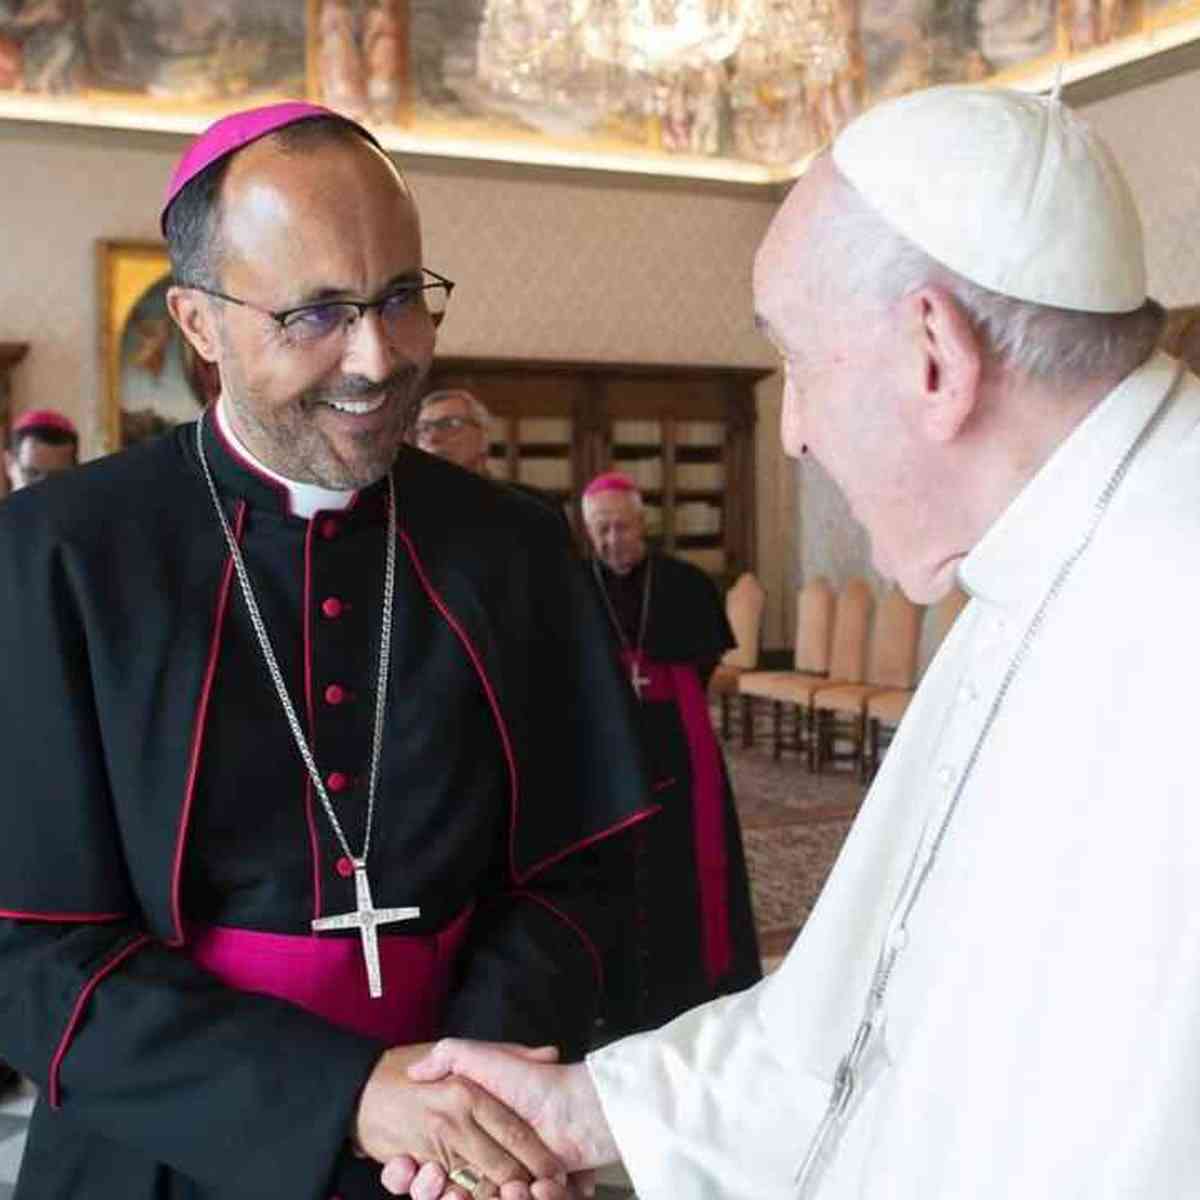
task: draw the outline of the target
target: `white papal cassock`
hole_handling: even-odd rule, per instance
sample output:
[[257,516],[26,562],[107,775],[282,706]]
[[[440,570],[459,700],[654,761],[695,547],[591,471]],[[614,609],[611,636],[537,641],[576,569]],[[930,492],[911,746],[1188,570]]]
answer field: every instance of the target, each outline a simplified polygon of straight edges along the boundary
[[859,1101],[817,1193],[823,1200],[1182,1200],[1200,1193],[1200,384],[1161,354],[1123,381],[1068,438],[963,562],[959,578],[972,599],[931,665],[811,918],[779,971],[755,988],[695,1010],[659,1031],[628,1039],[591,1056],[589,1066],[641,1200],[780,1200],[794,1195],[793,1174],[824,1111],[836,1066],[852,1037],[896,898],[923,833],[938,824],[1021,638],[1060,567],[1084,536],[1099,495],[1165,397],[1165,406],[1019,671],[969,777],[941,855],[915,908],[886,1000],[886,1055]]

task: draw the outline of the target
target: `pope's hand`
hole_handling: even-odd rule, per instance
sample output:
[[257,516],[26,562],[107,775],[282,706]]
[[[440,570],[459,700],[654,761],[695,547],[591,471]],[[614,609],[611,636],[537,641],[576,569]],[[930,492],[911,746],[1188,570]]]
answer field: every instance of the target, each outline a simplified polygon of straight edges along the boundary
[[393,1048],[382,1055],[361,1093],[355,1128],[355,1140],[361,1153],[383,1164],[406,1156],[423,1164],[434,1164],[444,1172],[465,1166],[504,1189],[505,1200],[519,1200],[532,1194],[527,1186],[531,1180],[565,1181],[565,1167],[527,1123],[509,1108],[468,1079],[426,1070],[427,1081],[419,1081],[409,1068],[428,1059],[428,1044]]

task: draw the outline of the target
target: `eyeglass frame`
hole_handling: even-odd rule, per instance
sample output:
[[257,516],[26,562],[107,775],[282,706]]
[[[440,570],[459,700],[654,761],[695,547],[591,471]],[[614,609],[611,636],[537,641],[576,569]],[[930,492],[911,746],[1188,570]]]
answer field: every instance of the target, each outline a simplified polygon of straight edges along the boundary
[[[181,281],[178,285],[226,302],[255,311],[272,319],[284,333],[288,332],[290,318],[322,307],[343,306],[358,310],[353,324],[362,320],[368,310],[378,310],[382,314],[383,305],[406,291],[416,293],[439,287],[445,287],[447,307],[456,283],[427,267],[420,267],[423,276],[432,276],[432,281],[397,286],[376,299],[367,301],[332,297],[281,310],[272,310],[250,301],[193,282]],[[446,313],[434,314],[426,310],[436,330]],[[348,323],[341,332],[351,328]]]
[[418,439],[428,436],[434,431],[448,436],[457,435],[466,427],[483,428],[483,423],[473,416],[456,414],[448,415],[423,421],[419,418],[413,423],[413,434]]

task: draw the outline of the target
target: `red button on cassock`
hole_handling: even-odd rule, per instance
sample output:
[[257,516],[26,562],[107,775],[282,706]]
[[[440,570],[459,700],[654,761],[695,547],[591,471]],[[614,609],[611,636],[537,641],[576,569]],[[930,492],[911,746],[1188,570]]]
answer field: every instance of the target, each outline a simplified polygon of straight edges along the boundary
[[338,771],[333,771],[327,777],[326,782],[326,786],[330,792],[338,793],[344,791],[349,785],[350,781],[349,776],[342,772]]
[[335,684],[331,684],[326,687],[324,694],[325,701],[332,706],[336,706],[342,704],[348,697],[348,693],[342,686]]
[[340,529],[340,524],[335,518],[327,518],[322,521],[320,528],[320,533],[323,538],[327,540],[331,540],[339,535]]
[[337,873],[343,877],[348,878],[352,876],[354,872],[353,864],[348,857],[342,856],[337,860],[336,867]]
[[330,619],[335,619],[341,616],[344,608],[343,602],[338,597],[329,597],[322,602],[321,609],[324,616]]

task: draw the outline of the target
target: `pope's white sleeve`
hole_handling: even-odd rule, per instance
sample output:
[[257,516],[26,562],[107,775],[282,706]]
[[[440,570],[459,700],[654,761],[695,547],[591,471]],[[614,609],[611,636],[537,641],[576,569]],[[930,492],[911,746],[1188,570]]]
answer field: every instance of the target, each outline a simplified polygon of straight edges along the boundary
[[828,1082],[800,1073],[795,1064],[795,1037],[778,1015],[788,1009],[771,990],[789,987],[783,970],[747,991],[718,999],[689,1012],[657,1031],[629,1037],[592,1054],[586,1061],[639,1200],[794,1200],[794,1173],[828,1097]]

